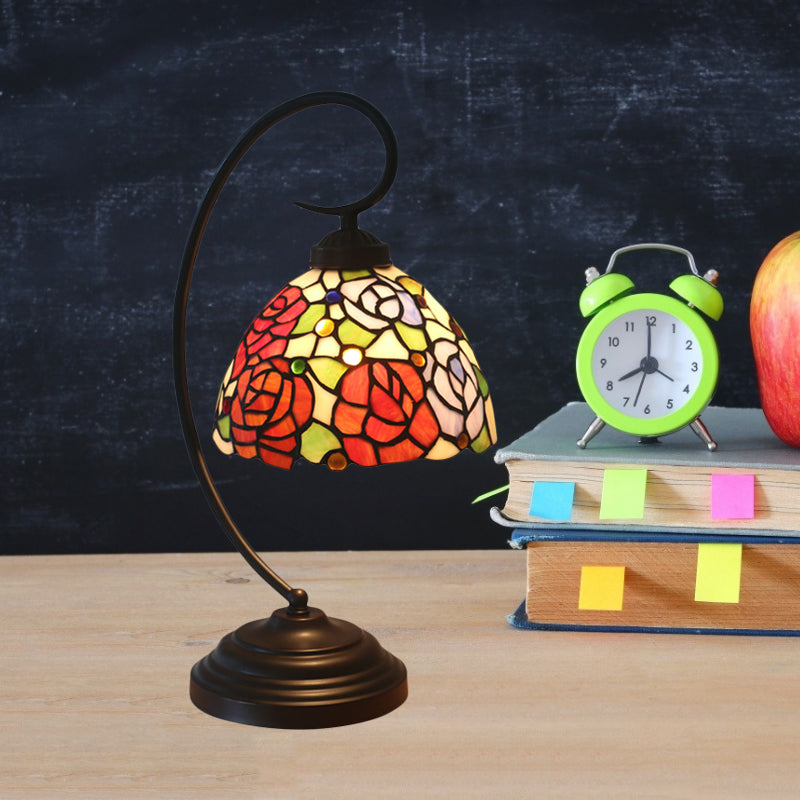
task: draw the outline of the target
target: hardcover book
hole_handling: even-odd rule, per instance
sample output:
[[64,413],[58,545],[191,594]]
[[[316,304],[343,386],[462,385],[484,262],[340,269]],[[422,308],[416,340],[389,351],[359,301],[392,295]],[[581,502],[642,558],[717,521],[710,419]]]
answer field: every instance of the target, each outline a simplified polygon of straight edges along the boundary
[[508,620],[517,627],[536,629],[745,634],[800,635],[800,539],[793,537],[613,533],[592,531],[538,531],[516,530],[510,544],[527,552],[527,590],[524,602]]
[[583,450],[575,443],[595,415],[585,403],[577,402],[568,404],[494,456],[496,461],[507,466],[510,486],[504,508],[490,510],[494,521],[513,528],[698,533],[717,535],[732,533],[760,536],[800,537],[800,450],[787,446],[774,435],[760,409],[708,407],[701,418],[719,445],[713,452],[688,428],[646,443],[606,426]]

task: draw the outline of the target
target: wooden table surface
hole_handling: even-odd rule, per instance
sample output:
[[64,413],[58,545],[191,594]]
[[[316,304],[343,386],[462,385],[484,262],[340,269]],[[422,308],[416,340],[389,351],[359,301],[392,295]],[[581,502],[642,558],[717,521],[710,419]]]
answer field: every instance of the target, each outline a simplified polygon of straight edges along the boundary
[[230,723],[203,715],[188,700],[190,666],[213,648],[224,633],[283,604],[235,554],[198,554],[0,557],[0,715],[0,798],[162,798],[265,798],[517,798],[797,798],[800,791],[800,638],[535,632],[515,630],[505,622],[525,593],[524,552],[494,551],[329,553],[277,553],[266,558],[289,582],[307,589],[313,604],[370,630],[408,666],[410,695],[405,704],[388,716],[354,726],[312,731],[280,731]]

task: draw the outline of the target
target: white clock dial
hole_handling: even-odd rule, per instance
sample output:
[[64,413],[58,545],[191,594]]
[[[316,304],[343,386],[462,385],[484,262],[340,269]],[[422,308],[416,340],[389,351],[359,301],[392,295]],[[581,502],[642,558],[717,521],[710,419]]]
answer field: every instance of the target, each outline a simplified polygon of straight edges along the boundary
[[680,319],[664,311],[637,309],[622,314],[609,323],[598,336],[592,355],[591,365],[592,377],[601,395],[609,405],[627,416],[642,419],[654,419],[673,414],[691,400],[700,383],[703,372],[703,354],[699,343],[691,328]]

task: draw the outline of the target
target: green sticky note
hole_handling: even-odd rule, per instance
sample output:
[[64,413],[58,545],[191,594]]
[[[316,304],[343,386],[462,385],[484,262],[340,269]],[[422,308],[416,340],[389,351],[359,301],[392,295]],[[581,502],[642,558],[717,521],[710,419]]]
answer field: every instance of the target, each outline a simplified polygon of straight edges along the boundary
[[742,554],[742,545],[738,543],[699,543],[698,547],[695,597],[695,601],[723,603],[739,603]]
[[581,570],[581,576],[578,605],[579,610],[598,610],[621,611],[623,606],[625,566],[583,566]]
[[647,475],[647,469],[621,469],[609,468],[604,471],[603,483],[599,516],[600,519],[641,519],[644,515],[644,510]]

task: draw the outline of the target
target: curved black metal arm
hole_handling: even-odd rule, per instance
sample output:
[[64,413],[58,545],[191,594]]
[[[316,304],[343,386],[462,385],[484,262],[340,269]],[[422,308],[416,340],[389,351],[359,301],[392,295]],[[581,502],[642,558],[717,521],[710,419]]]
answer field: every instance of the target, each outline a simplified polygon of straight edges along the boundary
[[277,123],[297,112],[319,105],[336,104],[353,108],[369,118],[381,135],[386,149],[386,162],[382,178],[370,193],[357,202],[337,207],[327,207],[298,203],[301,207],[322,213],[340,215],[343,225],[354,225],[357,214],[378,202],[390,188],[397,170],[397,147],[393,131],[386,120],[375,107],[357,96],[341,92],[318,92],[304,95],[279,105],[259,118],[241,137],[219,167],[197,211],[184,251],[175,298],[173,321],[173,366],[175,386],[182,429],[191,461],[206,498],[224,532],[257,574],[288,601],[293,609],[301,610],[307,607],[307,596],[302,589],[294,589],[274,572],[253,549],[232,518],[212,479],[195,424],[189,394],[186,363],[186,318],[191,280],[201,240],[212,211],[225,183],[240,160],[258,138]]

